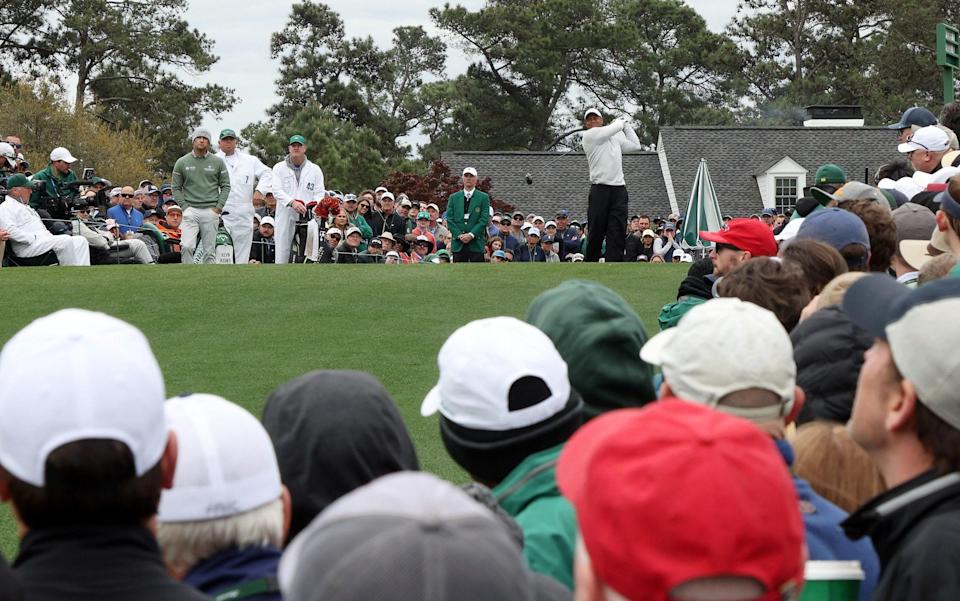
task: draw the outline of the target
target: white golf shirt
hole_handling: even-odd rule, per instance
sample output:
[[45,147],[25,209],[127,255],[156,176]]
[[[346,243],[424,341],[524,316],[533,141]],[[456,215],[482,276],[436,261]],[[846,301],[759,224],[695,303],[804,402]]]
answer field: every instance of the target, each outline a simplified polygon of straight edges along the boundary
[[608,125],[591,128],[582,133],[582,145],[588,160],[591,184],[600,184],[614,186],[625,186],[622,164],[622,152],[636,151],[641,149],[641,144],[634,130],[624,120],[618,119]]
[[0,205],[0,229],[7,230],[15,250],[28,247],[39,239],[53,236],[43,224],[39,214],[32,208],[13,197],[8,195]]

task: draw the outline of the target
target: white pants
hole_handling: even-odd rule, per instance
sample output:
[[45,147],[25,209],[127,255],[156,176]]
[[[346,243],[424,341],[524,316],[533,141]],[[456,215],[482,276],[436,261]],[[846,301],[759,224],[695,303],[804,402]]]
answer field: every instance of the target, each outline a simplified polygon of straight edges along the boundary
[[276,264],[283,264],[289,263],[290,254],[293,240],[296,230],[296,226],[298,213],[288,206],[284,207],[277,206],[275,221],[275,233],[274,238],[276,245]]
[[60,265],[68,266],[90,265],[90,258],[89,245],[84,237],[80,236],[58,235],[40,235],[37,240],[28,245],[17,244],[15,251],[18,256],[25,257],[35,257],[43,254],[51,250],[55,252]]
[[119,257],[124,258],[132,257],[142,264],[154,263],[153,258],[145,242],[138,239],[129,239],[122,242],[127,244],[126,249],[119,251]]
[[194,253],[198,251],[198,240],[202,256],[201,263],[213,263],[215,256],[215,245],[219,222],[219,215],[211,209],[199,209],[191,207],[184,210],[181,226],[182,238],[181,247],[182,263],[195,263]]
[[228,207],[224,208],[223,222],[233,241],[234,255],[234,263],[239,264],[248,264],[250,256],[253,233],[253,217],[255,213],[251,205],[248,209],[235,209]]

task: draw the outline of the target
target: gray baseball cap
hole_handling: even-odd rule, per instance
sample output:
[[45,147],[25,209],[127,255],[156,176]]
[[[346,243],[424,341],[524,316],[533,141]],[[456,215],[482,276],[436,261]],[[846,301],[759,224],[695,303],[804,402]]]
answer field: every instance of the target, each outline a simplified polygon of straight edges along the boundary
[[437,601],[476,598],[480,590],[487,601],[511,601],[570,600],[570,592],[556,581],[527,569],[520,551],[492,512],[453,485],[425,472],[398,472],[381,478],[346,495],[332,504],[295,538],[283,554],[278,576],[285,601],[329,601],[408,600]]

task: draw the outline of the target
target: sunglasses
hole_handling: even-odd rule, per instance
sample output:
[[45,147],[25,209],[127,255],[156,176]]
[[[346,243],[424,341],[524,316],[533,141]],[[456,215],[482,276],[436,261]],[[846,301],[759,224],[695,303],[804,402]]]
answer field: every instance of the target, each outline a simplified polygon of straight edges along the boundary
[[10,142],[9,144],[14,148],[16,149],[20,149],[24,146],[22,144],[18,143],[14,143]]
[[343,238],[339,235],[335,234],[330,234],[329,237],[333,239],[341,240]]
[[132,194],[121,194],[118,196],[125,198],[134,198],[134,195]]
[[734,246],[729,244],[721,243],[717,243],[715,249],[716,252],[719,253],[724,250],[740,251],[742,250]]
[[370,205],[365,203],[361,203],[359,206],[362,208],[370,208]]

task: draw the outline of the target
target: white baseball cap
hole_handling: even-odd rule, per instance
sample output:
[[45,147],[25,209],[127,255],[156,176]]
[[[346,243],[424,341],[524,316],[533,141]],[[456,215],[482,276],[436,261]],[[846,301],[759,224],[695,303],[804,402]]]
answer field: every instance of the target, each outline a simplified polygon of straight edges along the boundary
[[527,235],[530,236],[535,236],[540,237],[541,235],[540,229],[534,226],[532,226],[527,229]]
[[268,225],[276,227],[275,226],[275,221],[273,217],[269,215],[265,215],[267,216],[262,217],[260,221],[260,225]]
[[547,221],[544,228],[557,227],[555,221],[550,220],[552,221]]
[[329,236],[335,234],[341,236],[341,238],[343,237],[343,233],[340,229],[335,227],[332,227],[327,230],[326,231],[326,235]]
[[386,199],[395,200],[395,199],[394,195],[390,192],[388,191],[384,191],[381,197],[381,200]]
[[[0,464],[15,477],[34,486],[43,487],[45,483],[45,464],[50,453],[68,443],[89,439],[108,439],[123,442],[132,453],[137,477],[154,467],[161,459],[168,437],[163,411],[165,392],[162,374],[145,336],[133,326],[106,314],[77,309],[65,309],[34,321],[9,340],[0,353],[0,452]],[[56,376],[50,373],[51,366],[55,366]]]
[[463,170],[463,175],[471,175],[475,177],[477,176],[477,170],[472,167],[468,167]]
[[68,163],[72,163],[78,161],[66,148],[62,147],[57,147],[51,151],[50,158],[51,161],[64,161]]
[[949,137],[944,131],[935,125],[920,128],[914,132],[907,142],[901,143],[898,147],[899,153],[907,153],[919,150],[924,150],[934,152],[948,151],[949,147]]
[[[538,328],[512,317],[494,317],[471,322],[454,331],[440,349],[437,360],[440,374],[438,383],[428,392],[421,406],[421,415],[428,416],[438,412],[460,426],[490,431],[506,431],[538,424],[563,411],[571,396],[567,366],[550,339]],[[549,396],[532,405],[510,409],[510,389],[522,378],[535,377],[545,384]],[[520,342],[490,346],[487,341],[508,339]],[[496,377],[491,377],[491,372],[496,372]]]
[[585,111],[583,119],[585,120],[591,116],[591,115],[595,115],[602,118],[602,115],[598,109],[594,108],[590,108]]
[[[388,189],[386,187],[380,186],[375,189],[375,193],[380,192],[388,193]],[[392,195],[391,193],[391,197],[392,199]]]
[[0,156],[6,159],[7,163],[11,166],[15,166],[18,156],[12,145],[8,143],[4,142],[0,142]]
[[206,394],[195,394],[173,398],[165,403],[164,410],[168,426],[177,435],[178,459],[172,489],[162,491],[157,517],[160,522],[196,521],[223,518],[243,513],[274,501],[281,496],[281,479],[275,451],[268,434],[258,419],[236,404],[217,396]]
[[773,313],[754,304],[735,298],[716,298],[692,308],[676,326],[652,337],[641,349],[640,358],[652,365],[661,366],[664,378],[677,397],[711,406],[727,412],[747,417],[740,411],[717,404],[721,399],[732,392],[754,388],[772,391],[780,397],[782,406],[764,419],[788,414],[794,400],[796,372],[792,344],[787,332]]
[[533,227],[531,223],[527,222],[523,222],[525,223],[521,226],[521,230],[525,231],[528,230]]

